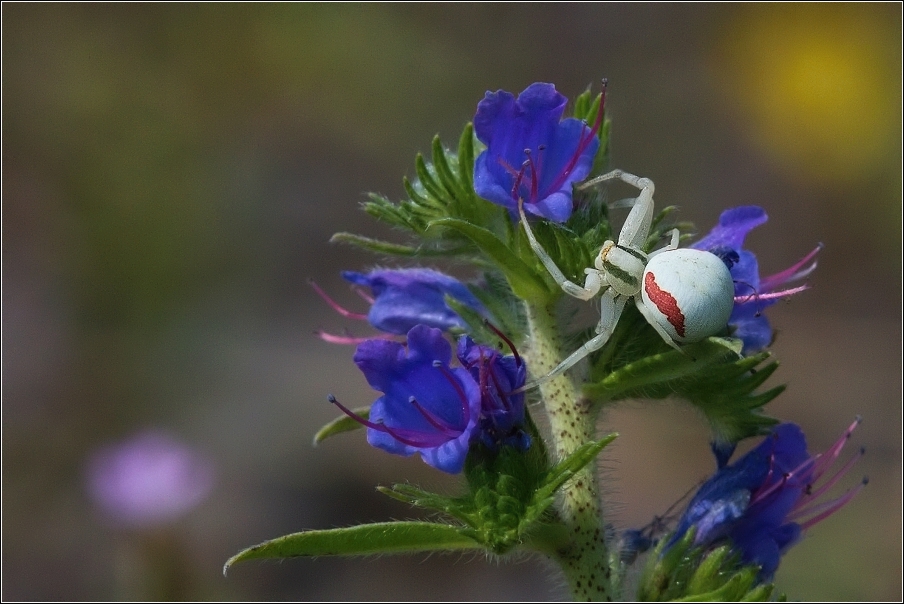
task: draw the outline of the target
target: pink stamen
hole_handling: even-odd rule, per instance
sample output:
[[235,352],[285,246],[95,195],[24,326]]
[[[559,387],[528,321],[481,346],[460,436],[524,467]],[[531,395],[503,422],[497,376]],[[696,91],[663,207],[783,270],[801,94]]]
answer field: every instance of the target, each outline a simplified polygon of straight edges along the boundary
[[385,427],[381,424],[377,424],[370,421],[353,412],[338,401],[334,395],[328,394],[328,401],[335,405],[345,414],[357,422],[367,427],[380,431],[385,431]]
[[512,411],[512,407],[511,403],[508,398],[508,394],[503,391],[499,382],[498,378],[494,372],[488,370],[488,374],[489,373],[498,394],[498,395],[504,406],[506,411],[510,412]]
[[[804,507],[813,502],[837,483],[853,466],[865,453],[865,449],[861,448],[859,452],[853,456],[850,460],[823,485],[817,489],[809,492],[805,492],[792,509],[788,517],[791,519],[809,514]],[[808,486],[812,488],[813,482]]]
[[812,472],[812,482],[815,483],[830,466],[834,463],[850,436],[862,420],[861,416],[857,416],[855,420],[835,443],[823,454],[815,457],[817,460]]
[[375,298],[368,294],[360,288],[355,287],[353,290],[357,294],[363,299],[370,304],[373,305],[375,301]]
[[412,396],[409,398],[409,402],[416,408],[433,427],[449,436],[456,437],[461,435],[462,431],[452,426],[426,409]]
[[525,170],[525,165],[522,165],[515,178],[511,194],[512,199],[516,199],[517,200],[521,198],[520,193],[520,189]]
[[753,294],[745,296],[735,296],[734,299],[735,303],[742,304],[749,302],[752,298],[758,301],[766,301],[788,297],[809,289],[809,285],[803,285],[797,287],[777,292],[772,292],[764,294]]
[[821,512],[812,518],[800,524],[802,530],[805,530],[830,516],[839,510],[852,500],[868,483],[868,478],[864,477],[861,484],[851,489],[839,498],[816,507],[812,508],[810,512]]
[[508,345],[516,361],[516,365],[521,366],[522,360],[517,350],[511,340],[493,324],[486,319],[484,321],[484,325],[490,329],[501,339]]
[[[363,425],[374,430],[388,434],[403,444],[419,448],[437,446],[448,441],[434,435],[430,438],[431,435],[423,434],[416,434],[409,430],[394,429],[390,428],[384,424],[378,424],[370,421],[358,415],[343,405],[331,394],[328,397],[329,402],[337,406],[341,411],[354,420]],[[420,440],[414,439],[418,435],[425,437]]]
[[781,479],[769,485],[769,481],[772,476],[773,470],[772,462],[775,458],[772,454],[770,464],[770,470],[764,483],[765,487],[753,494],[750,502],[750,506],[764,499],[785,486],[791,479],[796,479],[801,475],[808,476],[804,473],[810,472],[813,465],[817,458],[811,457],[789,472],[783,475]]
[[[760,284],[763,291],[769,291],[787,282],[801,279],[807,277],[817,266],[817,262],[814,258],[824,246],[820,243],[818,246],[799,261],[785,270],[762,279]],[[811,262],[810,266],[804,266]]]
[[403,444],[418,448],[429,448],[438,446],[449,442],[449,438],[441,435],[394,428],[390,428],[381,424],[382,428],[380,431],[385,432]]
[[315,332],[315,335],[322,340],[333,344],[350,345],[356,345],[368,340],[377,339],[395,340],[395,337],[389,334],[379,334],[374,336],[368,337],[338,336],[340,335],[331,334],[321,330]]
[[318,294],[337,312],[344,317],[361,320],[366,320],[368,315],[352,312],[347,310],[341,306],[336,302],[321,288],[312,280],[308,281]]

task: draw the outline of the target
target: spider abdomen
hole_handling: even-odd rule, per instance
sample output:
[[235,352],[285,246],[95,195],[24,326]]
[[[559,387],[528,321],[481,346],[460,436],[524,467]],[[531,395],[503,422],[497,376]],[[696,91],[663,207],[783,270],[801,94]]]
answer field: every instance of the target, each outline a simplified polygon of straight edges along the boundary
[[728,269],[720,258],[706,251],[685,248],[668,251],[654,256],[649,260],[643,276],[642,297],[644,303],[659,324],[676,342],[696,342],[720,332],[725,328],[733,308],[734,285]]

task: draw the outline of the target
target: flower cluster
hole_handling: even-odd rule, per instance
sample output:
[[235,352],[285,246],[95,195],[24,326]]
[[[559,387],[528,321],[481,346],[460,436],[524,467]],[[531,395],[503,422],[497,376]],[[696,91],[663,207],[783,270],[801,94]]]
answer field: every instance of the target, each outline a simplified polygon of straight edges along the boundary
[[774,304],[780,299],[806,290],[806,285],[783,289],[784,285],[806,278],[817,266],[815,258],[822,246],[816,248],[795,264],[777,274],[761,278],[756,257],[752,252],[743,248],[744,239],[749,231],[767,221],[768,217],[762,208],[755,206],[741,206],[723,212],[717,225],[702,239],[691,246],[696,249],[707,250],[721,257],[728,267],[735,283],[735,304],[729,322],[733,335],[744,342],[743,354],[754,353],[767,347],[772,341],[773,335],[769,320],[761,313],[765,308]]
[[[751,451],[729,464],[737,442],[776,424],[762,410],[783,388],[759,389],[777,366],[756,353],[771,344],[774,333],[762,310],[808,286],[795,284],[815,270],[819,247],[782,272],[761,278],[756,256],[743,245],[748,232],[768,220],[763,208],[748,206],[725,210],[716,226],[689,251],[667,247],[648,254],[644,243],[670,228],[653,206],[653,181],[617,169],[603,173],[605,90],[593,101],[589,91],[576,99],[573,117],[564,117],[568,100],[549,83],[533,83],[517,96],[505,91],[487,92],[454,152],[434,138],[431,162],[417,158],[418,183],[406,183],[408,199],[398,204],[374,193],[364,209],[415,238],[399,245],[345,233],[342,240],[384,255],[410,257],[445,255],[482,272],[487,286],[479,289],[430,268],[386,269],[341,274],[370,305],[367,314],[346,310],[314,284],[322,299],[343,316],[369,322],[380,334],[367,338],[319,333],[325,341],[357,345],[353,360],[377,395],[370,407],[352,411],[331,395],[328,399],[345,414],[318,431],[316,441],[364,425],[368,444],[400,457],[418,454],[425,463],[446,473],[465,473],[466,493],[450,498],[401,483],[380,492],[447,517],[439,522],[386,522],[368,526],[297,533],[247,549],[230,560],[305,555],[480,549],[500,555],[513,550],[542,553],[560,564],[576,599],[622,598],[627,566],[654,545],[647,579],[638,581],[638,596],[692,601],[764,599],[782,556],[807,529],[842,508],[861,490],[861,485],[832,500],[822,498],[853,466],[859,454],[837,471],[829,472],[860,419],[824,454],[810,455],[800,427],[781,423]],[[602,522],[596,457],[617,435],[599,438],[596,419],[603,404],[637,396],[679,396],[704,413],[715,436],[716,473],[647,527],[619,532]],[[627,302],[635,297],[639,311],[669,345],[682,347],[641,301],[653,294],[656,307],[674,327],[699,314],[712,319],[687,354],[663,353],[652,330],[615,329]],[[640,190],[631,211],[617,239],[601,201],[593,199],[575,215],[574,189],[619,179]],[[600,296],[597,334],[568,356],[566,344],[576,331],[555,305],[562,291],[584,301]],[[534,381],[525,386],[528,368],[506,336],[487,323],[491,315],[530,350]],[[525,389],[547,413],[549,443],[541,440],[526,407]],[[566,372],[587,356],[590,366],[586,383],[570,381]],[[743,342],[742,354],[721,338],[700,339],[728,331]],[[510,355],[486,344],[489,329],[510,346]],[[701,286],[703,267],[712,268],[713,296]],[[486,147],[475,157],[475,136]],[[527,216],[544,224],[534,231]],[[674,533],[660,539],[677,519]]]
[[667,548],[679,540],[691,527],[695,529],[694,544],[706,547],[714,547],[724,542],[729,542],[745,564],[755,564],[761,567],[760,577],[763,582],[771,580],[783,554],[800,539],[803,531],[839,510],[861,490],[867,479],[836,499],[818,503],[819,498],[842,478],[863,453],[863,449],[841,468],[820,484],[821,479],[831,467],[859,422],[859,417],[825,453],[813,455],[808,454],[804,434],[797,425],[788,423],[777,426],[769,437],[733,464],[723,466],[701,486],[681,517]]
[[490,446],[508,445],[524,450],[530,445],[530,438],[520,429],[524,419],[524,394],[510,394],[524,384],[526,371],[523,361],[517,356],[504,357],[492,348],[476,344],[467,336],[462,336],[458,344],[457,356],[461,367],[451,367],[451,347],[439,329],[418,324],[407,333],[407,348],[399,342],[384,340],[369,340],[359,344],[354,360],[372,387],[384,394],[371,405],[369,419],[361,418],[332,398],[332,402],[349,415],[368,427],[367,438],[370,444],[391,453],[406,456],[418,453],[427,464],[449,473],[462,471],[471,442],[479,441]]

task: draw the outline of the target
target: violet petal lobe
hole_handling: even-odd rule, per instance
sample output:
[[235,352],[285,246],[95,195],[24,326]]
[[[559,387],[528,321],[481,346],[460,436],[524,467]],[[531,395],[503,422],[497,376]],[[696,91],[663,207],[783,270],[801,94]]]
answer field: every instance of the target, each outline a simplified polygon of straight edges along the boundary
[[418,325],[408,332],[408,348],[399,343],[385,340],[370,340],[359,345],[354,359],[372,387],[384,393],[371,407],[370,421],[385,427],[385,431],[368,427],[368,443],[391,453],[408,456],[418,452],[427,464],[453,474],[461,471],[480,414],[480,397],[479,386],[464,368],[450,368],[451,348],[439,329]]
[[446,294],[483,315],[486,310],[465,285],[454,278],[434,270],[417,268],[413,269],[378,269],[366,274],[349,271],[342,272],[343,278],[358,285],[369,287],[374,298],[374,302],[368,314],[368,321],[376,328],[388,333],[404,335],[416,325],[421,324],[445,330],[465,327],[464,321],[445,302]]

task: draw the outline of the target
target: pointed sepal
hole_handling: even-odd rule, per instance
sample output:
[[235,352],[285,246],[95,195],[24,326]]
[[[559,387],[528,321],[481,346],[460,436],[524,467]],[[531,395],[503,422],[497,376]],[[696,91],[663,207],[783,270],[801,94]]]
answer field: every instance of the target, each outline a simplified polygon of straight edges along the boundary
[[[354,418],[347,415],[342,415],[324,425],[318,431],[313,438],[314,447],[327,438],[346,432],[353,431],[365,427],[362,423]],[[370,412],[370,406],[366,406],[352,409],[352,412],[362,419],[368,420]]]
[[235,563],[253,559],[304,557],[317,556],[348,556],[445,551],[455,551],[481,549],[481,545],[464,534],[459,526],[427,522],[410,521],[368,524],[345,528],[305,531],[279,537],[245,549],[229,559],[224,566],[224,575]]

